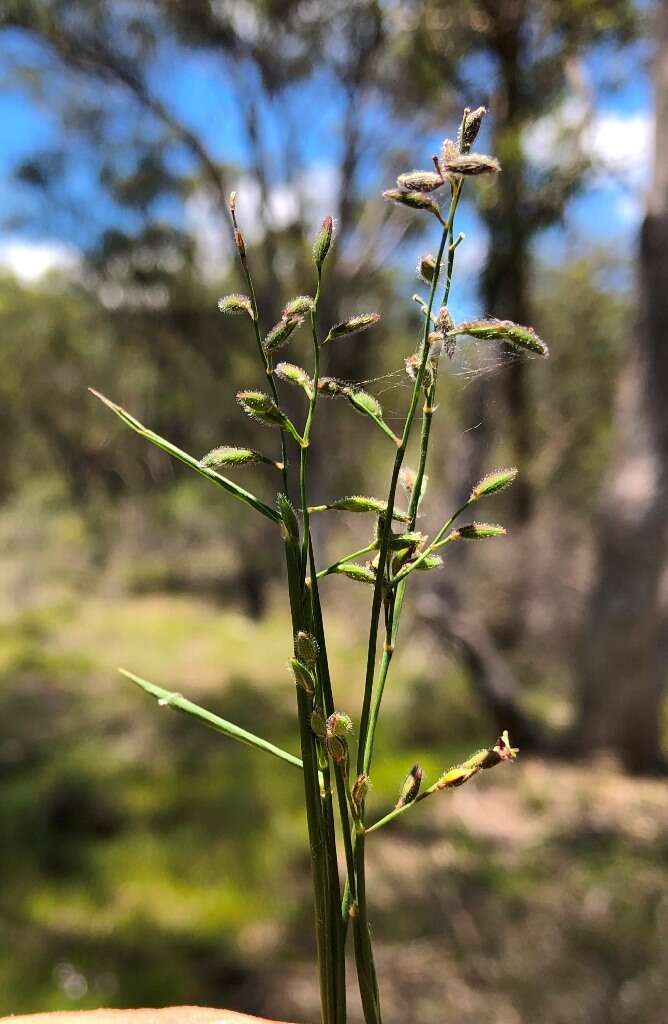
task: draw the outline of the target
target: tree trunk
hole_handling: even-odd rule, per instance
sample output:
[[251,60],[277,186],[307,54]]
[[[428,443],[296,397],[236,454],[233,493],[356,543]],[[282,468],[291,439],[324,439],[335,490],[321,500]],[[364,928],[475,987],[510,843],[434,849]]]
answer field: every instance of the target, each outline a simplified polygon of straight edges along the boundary
[[661,706],[665,682],[665,669],[660,656],[662,627],[661,578],[667,555],[666,510],[668,506],[668,226],[668,5],[657,5],[657,50],[655,68],[656,110],[654,176],[640,239],[638,324],[622,375],[616,419],[616,445],[596,524],[597,548],[596,574],[585,625],[578,666],[578,747],[585,752],[604,747],[615,751],[630,772],[655,771],[661,764]]

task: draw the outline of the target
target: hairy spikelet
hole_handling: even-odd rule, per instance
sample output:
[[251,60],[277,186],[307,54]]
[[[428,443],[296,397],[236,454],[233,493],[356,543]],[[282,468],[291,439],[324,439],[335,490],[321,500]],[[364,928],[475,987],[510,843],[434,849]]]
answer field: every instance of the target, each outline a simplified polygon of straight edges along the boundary
[[283,309],[282,316],[284,320],[290,319],[296,316],[298,317],[305,316],[311,312],[314,308],[314,300],[311,296],[301,295],[289,301]]
[[471,502],[476,501],[483,497],[497,493],[511,485],[517,477],[518,471],[516,467],[509,467],[496,470],[484,476],[475,486],[472,490],[469,500]]
[[376,324],[381,318],[380,314],[376,313],[356,315],[333,325],[328,334],[327,340],[333,339],[363,331]]
[[288,318],[282,319],[269,331],[264,340],[264,350],[268,355],[285,345],[295,330],[303,321],[302,316],[289,316]]
[[358,582],[374,585],[376,578],[375,572],[369,566],[363,566],[357,563],[340,563],[335,570],[336,574],[343,575],[352,580]]
[[449,536],[450,539],[457,539],[476,540],[492,538],[506,535],[506,530],[503,526],[496,524],[474,522],[462,526],[452,532]]
[[269,461],[258,452],[252,449],[229,446],[218,446],[205,455],[200,461],[201,468],[215,468],[223,466],[228,467],[240,466],[248,464]]
[[307,372],[301,367],[295,364],[285,362],[281,362],[276,365],[274,371],[275,375],[285,382],[301,387],[310,398],[313,391],[313,383]]
[[474,153],[464,154],[451,155],[447,158],[442,157],[439,165],[443,175],[449,175],[474,176],[499,173],[501,168],[497,159],[487,155]]
[[363,414],[378,418],[382,418],[383,412],[380,402],[373,396],[365,391],[359,390],[353,391],[349,389],[346,396],[355,409]]
[[443,178],[440,174],[433,171],[425,171],[417,170],[400,175],[397,179],[397,184],[399,188],[405,191],[414,191],[424,193],[430,193],[443,186],[445,182]]
[[523,349],[546,358],[549,354],[549,348],[536,333],[533,328],[520,325],[508,320],[486,319],[464,321],[448,330],[448,336],[452,338],[461,335],[467,335],[477,339],[492,341],[504,342],[518,349]]
[[241,294],[231,294],[218,299],[218,308],[220,312],[229,315],[238,315],[245,314],[254,320],[255,318],[251,301],[248,296]]
[[412,209],[425,210],[434,214],[440,218],[440,210],[438,205],[432,197],[424,192],[416,191],[405,191],[397,189],[383,192],[383,198],[408,207]]

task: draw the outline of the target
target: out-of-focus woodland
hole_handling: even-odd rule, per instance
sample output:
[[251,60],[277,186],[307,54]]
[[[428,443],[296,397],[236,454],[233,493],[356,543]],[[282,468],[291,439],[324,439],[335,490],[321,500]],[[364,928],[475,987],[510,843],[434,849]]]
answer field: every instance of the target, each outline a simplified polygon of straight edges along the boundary
[[[503,164],[497,182],[467,188],[453,299],[459,315],[487,314],[532,324],[551,347],[550,361],[519,360],[463,341],[443,376],[423,524],[434,527],[487,469],[516,463],[521,477],[490,512],[509,529],[507,539],[457,546],[444,567],[416,583],[389,693],[371,799],[384,809],[415,759],[433,774],[507,727],[524,754],[515,769],[451,795],[379,835],[369,885],[389,1022],[505,1024],[657,1024],[665,1019],[668,935],[666,745],[668,378],[668,12],[629,0],[427,0],[420,2],[221,0],[5,0],[0,6],[0,78],[4,91],[40,111],[51,127],[14,164],[1,218],[7,234],[61,239],[78,254],[73,264],[29,282],[6,271],[0,277],[0,563],[0,1013],[89,1006],[209,1003],[306,1021],[314,1019],[317,995],[311,960],[308,867],[298,777],[146,701],[115,673],[120,663],[294,749],[293,692],[284,666],[291,646],[279,548],[269,529],[167,457],[126,432],[85,391],[96,386],[167,438],[198,456],[221,443],[277,443],[238,411],[236,389],[263,385],[248,324],[217,313],[217,297],[240,288],[225,202],[234,187],[265,324],[274,324],[286,299],[311,289],[313,231],[328,212],[338,225],[321,307],[323,324],[369,309],[384,314],[375,330],[330,347],[326,372],[365,384],[381,401],[391,424],[408,401],[403,359],[414,350],[418,327],[415,262],[435,244],[428,218],[390,208],[379,196],[402,171],[426,165],[467,104],[490,108],[480,144]],[[383,495],[389,464],[386,442],[346,405],[323,403],[312,466],[314,502],[356,492]],[[631,154],[625,162],[593,145],[599,108],[636,76],[653,81],[655,148],[644,184]],[[323,586],[339,704],[356,706],[361,692],[369,594],[338,578]],[[640,227],[601,236],[588,198],[608,158],[642,215]],[[323,562],[368,540],[358,517],[335,514],[317,521]],[[267,499],[276,488],[270,467],[238,470]]]

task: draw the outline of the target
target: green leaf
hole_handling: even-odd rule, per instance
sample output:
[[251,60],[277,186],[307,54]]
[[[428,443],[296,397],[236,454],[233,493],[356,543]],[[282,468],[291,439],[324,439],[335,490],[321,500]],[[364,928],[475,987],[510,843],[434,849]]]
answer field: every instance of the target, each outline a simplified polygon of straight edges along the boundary
[[120,673],[157,700],[160,705],[175,709],[198,719],[211,728],[237,741],[264,751],[298,768],[303,768],[302,760],[272,744],[268,741],[218,716],[187,699],[180,693],[167,690],[150,682],[127,670],[120,668]]
[[280,522],[280,517],[277,512],[272,509],[254,495],[212,469],[202,466],[198,460],[148,428],[135,418],[123,408],[92,388],[88,388],[90,392],[117,415],[131,429],[154,445],[185,464],[245,504],[253,508],[274,522]]

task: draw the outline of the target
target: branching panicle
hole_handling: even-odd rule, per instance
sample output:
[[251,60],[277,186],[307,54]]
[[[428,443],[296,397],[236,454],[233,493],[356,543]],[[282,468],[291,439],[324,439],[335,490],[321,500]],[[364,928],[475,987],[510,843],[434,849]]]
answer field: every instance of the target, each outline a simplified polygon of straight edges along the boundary
[[[403,172],[383,198],[408,208],[433,214],[441,226],[437,250],[419,257],[418,275],[428,287],[428,296],[413,296],[420,309],[420,335],[405,360],[411,395],[399,434],[389,428],[378,399],[356,384],[320,374],[324,343],[369,329],[380,320],[380,313],[360,313],[335,323],[323,337],[318,320],[323,276],[333,239],[333,219],[326,216],[312,246],[314,280],[304,285],[311,292],[286,301],[280,320],[267,331],[261,322],[246,245],[237,222],[235,192],[228,202],[246,292],[224,296],[218,304],[222,313],[248,316],[267,392],[251,387],[237,392],[238,405],[254,420],[280,430],[281,458],[274,460],[252,448],[220,444],[199,461],[144,426],[122,407],[95,393],[127,426],[263,516],[280,537],[284,551],[292,628],[287,662],[294,684],[301,751],[300,758],[174,694],[127,672],[127,676],[165,706],[191,715],[228,737],[261,750],[298,768],[302,774],[313,885],[322,1024],[346,1024],[345,935],[350,922],[365,1024],[382,1024],[366,898],[365,837],[439,791],[461,786],[481,772],[517,756],[505,731],[495,744],[445,771],[425,790],[423,769],[415,763],[403,782],[396,805],[371,827],[366,823],[376,729],[397,641],[407,585],[414,572],[438,568],[453,541],[495,538],[506,534],[501,525],[476,521],[455,525],[462,513],[479,500],[493,497],[512,483],[518,470],[509,467],[489,473],[473,487],[467,500],[429,537],[416,527],[426,490],[428,458],[441,357],[470,337],[545,356],[548,348],[532,329],[504,320],[472,319],[456,325],[448,308],[457,249],[465,236],[455,233],[455,216],[466,179],[500,171],[496,158],[471,152],[486,112],[482,106],[464,111],[456,142],[446,138],[432,170]],[[325,504],[310,504],[309,471],[313,425],[320,397],[343,398],[394,443],[394,456],[386,500],[356,493]],[[367,659],[360,714],[356,720],[357,764],[351,764],[351,718],[336,709],[319,590],[320,581],[334,575],[369,586],[372,595]],[[375,529],[365,531],[365,544],[318,571],[311,528],[312,514],[327,511],[372,514]],[[272,507],[219,473],[221,468],[270,463],[282,472],[282,486]],[[292,362],[273,363],[274,354],[302,324],[310,328],[311,355],[305,368]],[[278,388],[286,384],[301,388],[308,401],[299,403],[305,421],[296,426],[283,410]],[[422,412],[418,457],[413,470],[404,464],[420,408]],[[347,876],[343,895],[340,886],[337,844],[342,841]],[[397,489],[403,489],[408,507],[404,511],[396,506]],[[449,195],[449,206],[440,207],[442,195]],[[383,653],[377,663],[380,632]],[[335,827],[335,797],[340,829]],[[295,470],[288,475],[288,458]]]

